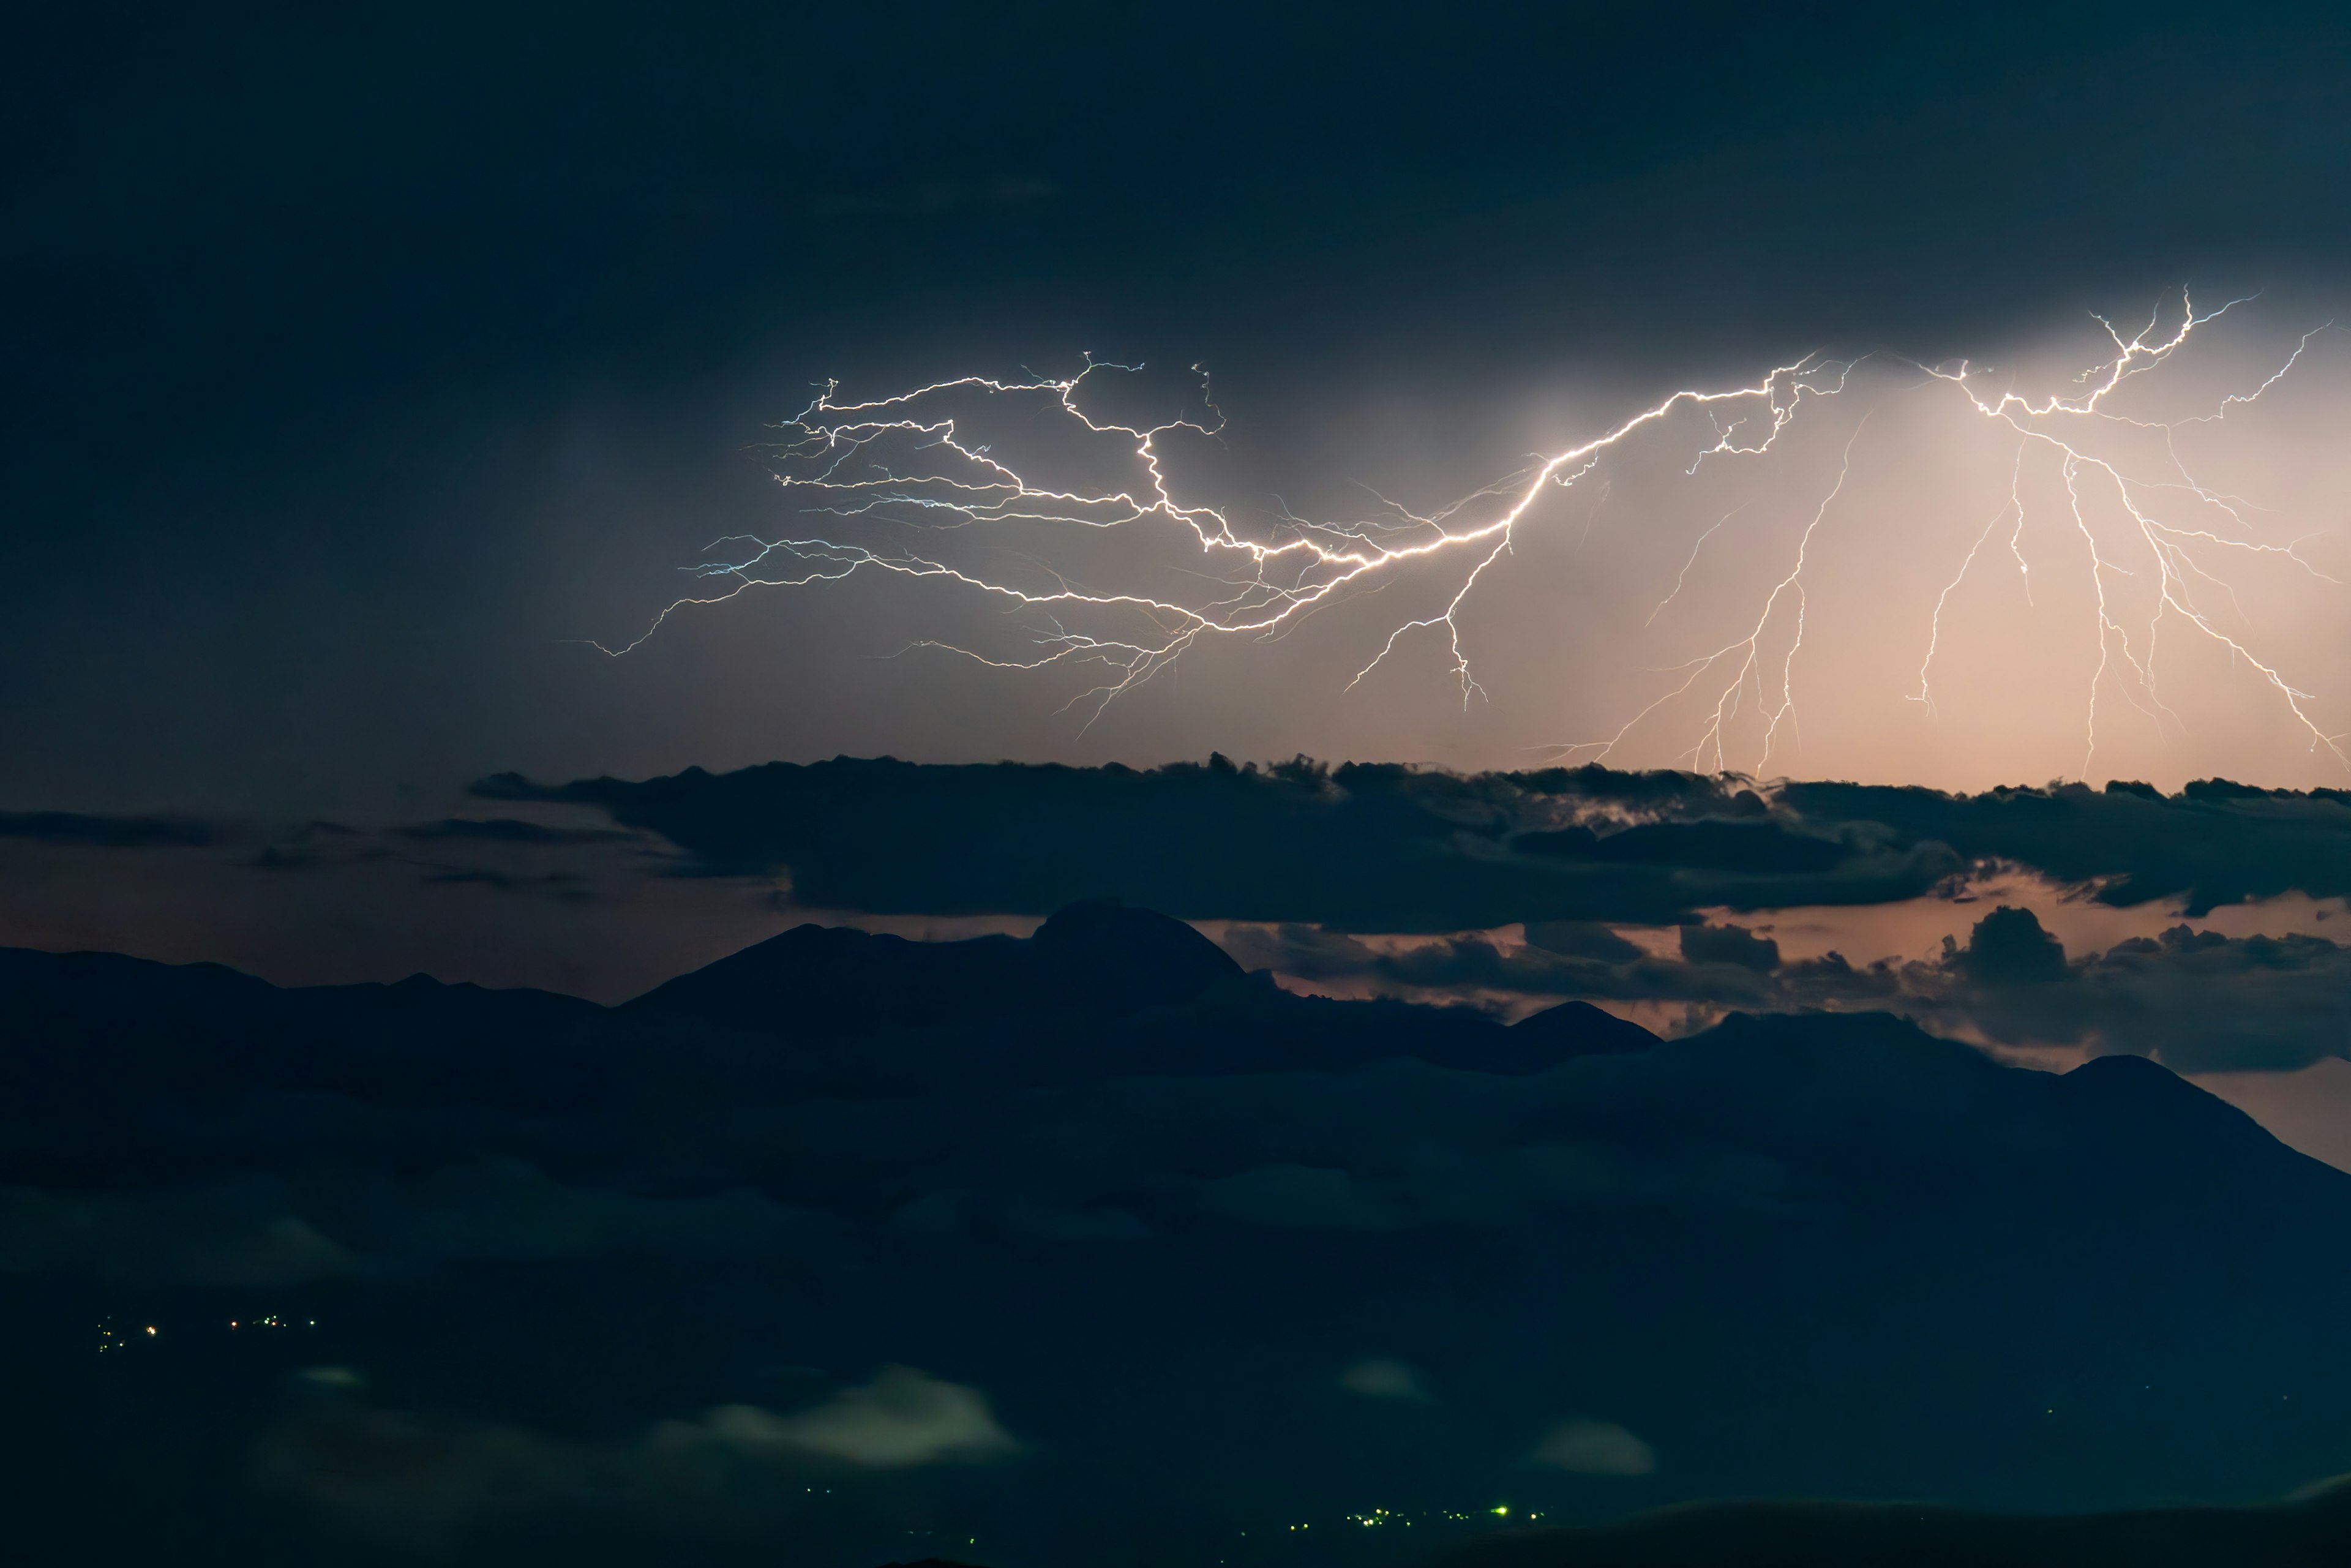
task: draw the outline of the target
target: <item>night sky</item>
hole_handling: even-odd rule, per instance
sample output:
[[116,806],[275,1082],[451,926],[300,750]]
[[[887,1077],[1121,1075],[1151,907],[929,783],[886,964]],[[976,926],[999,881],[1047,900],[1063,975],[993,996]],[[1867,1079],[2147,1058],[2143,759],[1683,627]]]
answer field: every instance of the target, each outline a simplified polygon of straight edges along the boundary
[[[1939,11],[1883,6],[1644,12],[1611,6],[1444,16],[1425,9],[746,8],[434,10],[295,21],[54,7],[11,22],[7,220],[0,255],[17,308],[5,420],[5,798],[11,806],[305,814],[386,810],[503,768],[558,778],[850,755],[1151,762],[1315,750],[1311,706],[1230,716],[1178,699],[1083,737],[1056,710],[1067,692],[926,664],[877,669],[937,606],[863,587],[737,606],[616,667],[572,639],[632,637],[715,537],[780,527],[778,497],[747,449],[829,376],[876,392],[943,375],[1070,369],[1081,352],[1213,370],[1238,443],[1270,490],[1384,480],[1434,503],[1510,469],[1537,442],[1695,379],[1737,377],[1811,350],[1975,356],[2191,285],[2213,299],[2265,288],[2300,328],[2328,318],[2345,243],[2346,26],[2338,16],[2129,5]],[[1495,767],[1545,732],[1471,734],[1416,716],[1383,747],[1377,721],[1349,731],[1353,755]]]
[[[956,1559],[1021,1568],[1398,1565],[1541,1514],[1525,1564],[1617,1563],[1608,1521],[1719,1497],[1913,1500],[2019,1516],[2209,1504],[2161,1539],[2241,1562],[2342,1522],[2345,1496],[2275,1501],[2351,1466],[2351,17],[2321,7],[448,6],[277,16],[89,5],[0,21],[0,277],[14,306],[0,429],[0,1465],[48,1500],[29,1531],[78,1561],[486,1563]],[[1185,629],[1306,591],[1280,574],[1310,538],[1336,552],[1412,548],[1267,627]],[[1176,503],[1095,529],[1154,470],[1034,388],[1094,362],[1072,406],[1151,429]],[[823,444],[812,398],[853,405],[966,376],[1028,385],[886,404],[923,426]],[[1677,391],[1766,387],[1606,434]],[[1025,488],[991,514],[955,483],[1019,470]],[[814,559],[837,581],[744,583]]]

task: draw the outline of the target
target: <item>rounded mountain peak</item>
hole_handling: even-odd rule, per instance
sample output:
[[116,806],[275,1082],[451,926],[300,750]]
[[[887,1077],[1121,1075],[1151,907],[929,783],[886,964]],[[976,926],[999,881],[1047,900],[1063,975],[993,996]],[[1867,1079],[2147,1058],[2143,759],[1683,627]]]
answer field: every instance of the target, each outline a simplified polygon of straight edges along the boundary
[[1186,923],[1149,910],[1124,906],[1115,896],[1081,901],[1058,909],[1033,935],[1032,952],[1050,990],[1071,1001],[1121,1010],[1186,1001],[1219,982],[1242,977],[1241,967]]

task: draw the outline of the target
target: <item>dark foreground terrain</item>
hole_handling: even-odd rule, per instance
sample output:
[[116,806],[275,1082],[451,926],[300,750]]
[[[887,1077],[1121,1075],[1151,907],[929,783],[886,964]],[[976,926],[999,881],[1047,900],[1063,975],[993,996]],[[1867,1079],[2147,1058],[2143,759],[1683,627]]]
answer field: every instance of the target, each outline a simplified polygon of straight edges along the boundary
[[2241,1508],[2180,1507],[2115,1513],[2047,1517],[2006,1516],[1900,1503],[1741,1502],[1683,1505],[1607,1526],[1530,1532],[1495,1539],[1443,1558],[1440,1568],[1970,1568],[1980,1563],[2022,1568],[2317,1568],[2351,1561],[2351,1485],[2337,1482],[2281,1503]]
[[[1583,1563],[2310,1561],[2342,1523],[2337,1500],[2251,1507],[2351,1466],[2351,1176],[2285,1149],[2241,1114],[2139,1057],[2104,1057],[2063,1076],[2010,1068],[1882,1015],[1747,1018],[1669,1043],[1575,1003],[1507,1029],[1467,1012],[1291,997],[1174,921],[1097,904],[1061,913],[1034,937],[932,945],[803,926],[617,1008],[431,982],[287,991],[228,971],[103,956],[0,952],[0,1362],[14,1536],[44,1563],[798,1563],[848,1568],[928,1556],[1019,1568],[1405,1563]],[[1674,1505],[1725,1496],[1928,1500],[1971,1515],[1911,1506]],[[2188,1501],[2244,1508],[2071,1520]]]
[[[2351,1482],[2337,1481],[2279,1503],[2235,1508],[2186,1507],[2069,1516],[2001,1516],[1919,1504],[1737,1501],[1675,1506],[1607,1526],[1511,1531],[1428,1559],[1427,1568],[1970,1568],[1984,1563],[2025,1568],[2327,1568],[2351,1560]],[[926,1559],[883,1568],[973,1568],[946,1560]]]

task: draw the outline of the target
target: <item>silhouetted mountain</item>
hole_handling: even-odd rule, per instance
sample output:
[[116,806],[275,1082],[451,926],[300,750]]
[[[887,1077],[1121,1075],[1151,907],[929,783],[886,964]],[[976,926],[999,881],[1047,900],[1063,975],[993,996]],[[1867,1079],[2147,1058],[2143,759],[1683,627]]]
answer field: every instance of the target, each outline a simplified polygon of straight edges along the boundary
[[480,1104],[524,1114],[560,1113],[597,1096],[605,1062],[593,1037],[606,1009],[577,998],[533,990],[494,991],[414,976],[398,983],[281,989],[218,965],[168,966],[108,954],[49,954],[0,947],[0,1016],[8,1021],[8,1048],[0,1054],[0,1092],[16,1104],[119,1106],[124,1100],[227,1094],[266,1089],[339,1092],[380,1103],[415,1106]]
[[2242,1114],[2142,1058],[2104,1057],[2064,1075],[2018,1069],[1882,1014],[1744,1017],[1669,1041],[1576,1003],[1505,1027],[1472,1010],[1293,996],[1170,920],[1104,902],[1063,910],[1030,937],[936,944],[803,926],[615,1008],[431,982],[283,990],[224,969],[90,955],[0,954],[0,1343],[36,1348],[10,1367],[11,1467],[43,1541],[78,1520],[76,1556],[272,1564],[432,1552],[449,1563],[759,1562],[785,1543],[811,1568],[862,1568],[918,1548],[1053,1567],[1391,1563],[1531,1511],[1571,1524],[1707,1496],[1904,1498],[2027,1513],[2266,1497],[2351,1466],[2351,1176],[2287,1150]]
[[124,1098],[170,1101],[266,1091],[334,1092],[388,1106],[478,1105],[521,1114],[580,1113],[603,1103],[616,1063],[661,1052],[705,1058],[707,1070],[738,1077],[738,1092],[934,1092],[967,1082],[999,1088],[1128,1075],[1335,1069],[1402,1055],[1478,1071],[1535,1072],[1586,1051],[1644,1049],[1656,1037],[1585,1004],[1572,1002],[1509,1030],[1475,1011],[1300,998],[1250,976],[1186,924],[1100,899],[1061,910],[1027,940],[1000,936],[932,944],[852,929],[801,925],[658,988],[615,1010],[538,990],[492,991],[415,976],[396,984],[281,989],[216,965],[166,966],[114,955],[0,950],[0,1001],[29,1045],[0,1060],[0,1090],[65,1111],[78,1103],[113,1112]]
[[859,930],[804,925],[657,988],[628,1006],[676,1011],[780,1034],[808,1037],[871,1033],[888,1027],[918,1027],[1001,1017],[1046,1006],[1025,941],[1001,935],[935,945]]
[[1242,972],[1221,950],[1183,922],[1102,899],[1071,904],[1050,917],[1030,939],[988,936],[956,942],[924,943],[851,929],[802,925],[660,987],[629,1005],[686,1012],[741,1026],[806,1037],[872,1033],[884,1029],[969,1023],[1021,1014],[1076,1009],[1117,1017],[1149,1007],[1179,1004]]
[[1570,1000],[1522,1019],[1514,1026],[1511,1040],[1527,1047],[1530,1060],[1546,1066],[1576,1055],[1646,1051],[1657,1043],[1656,1035],[1587,1002]]

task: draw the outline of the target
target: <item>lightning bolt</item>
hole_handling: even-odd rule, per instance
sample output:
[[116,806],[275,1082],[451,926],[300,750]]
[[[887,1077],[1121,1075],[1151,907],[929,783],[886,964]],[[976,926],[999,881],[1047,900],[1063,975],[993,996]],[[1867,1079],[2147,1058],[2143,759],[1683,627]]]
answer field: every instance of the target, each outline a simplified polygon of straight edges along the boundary
[[[849,401],[829,382],[768,447],[779,486],[810,500],[807,515],[895,522],[918,532],[1035,527],[1115,534],[1163,528],[1196,559],[1196,590],[1092,585],[1029,553],[1017,570],[959,565],[912,546],[883,548],[820,536],[719,539],[689,572],[710,588],[677,598],[613,656],[631,653],[682,610],[724,602],[755,588],[802,587],[866,575],[940,582],[998,605],[1026,624],[1029,652],[1001,658],[936,638],[912,643],[1005,670],[1084,669],[1094,673],[1065,706],[1092,724],[1113,702],[1167,670],[1206,638],[1282,638],[1321,610],[1393,585],[1419,568],[1452,573],[1439,611],[1398,620],[1345,685],[1351,691],[1420,633],[1437,635],[1465,707],[1484,695],[1464,640],[1465,612],[1550,493],[1601,476],[1584,531],[1608,493],[1604,464],[1645,438],[1691,438],[1685,474],[1712,460],[1763,459],[1809,411],[1845,395],[1865,360],[1880,360],[2018,439],[2008,497],[1977,534],[1933,605],[1912,700],[1935,712],[1932,677],[1950,601],[2005,517],[2015,517],[2008,544],[2031,601],[2022,484],[2030,454],[2045,453],[2062,481],[2086,554],[2098,654],[2087,693],[2083,776],[2097,755],[2101,693],[2112,688],[2157,724],[2179,718],[2159,694],[2156,651],[2166,620],[2220,646],[2273,695],[2311,740],[2351,770],[2342,742],[2312,716],[2313,697],[2215,621],[2202,599],[2234,591],[2211,564],[2222,554],[2276,555],[2319,577],[2299,549],[2254,539],[2243,501],[2199,482],[2172,440],[2179,425],[2218,423],[2276,386],[2329,323],[2310,330],[2268,378],[2194,418],[2167,423],[2130,418],[2109,408],[2119,388],[2164,366],[2197,331],[2244,300],[2199,315],[2183,290],[2176,329],[2161,330],[2162,305],[2131,335],[2097,316],[2112,350],[2074,380],[2074,390],[2033,399],[1962,361],[1954,369],[1874,354],[1843,361],[1810,354],[1740,385],[1677,389],[1575,445],[1546,455],[1444,507],[1422,512],[1373,492],[1383,509],[1357,521],[1307,519],[1280,506],[1270,529],[1244,530],[1228,509],[1181,497],[1169,468],[1177,438],[1215,440],[1226,425],[1206,372],[1193,367],[1197,392],[1163,420],[1123,423],[1095,411],[1099,383],[1142,369],[1086,357],[1074,375],[948,379],[882,398]],[[1797,731],[1796,670],[1809,607],[1804,580],[1815,540],[1848,485],[1868,413],[1847,432],[1837,476],[1741,635],[1664,671],[1669,685],[1606,737],[1537,748],[1558,758],[1604,760],[1657,716],[1697,692],[1701,712],[1680,756],[1695,768],[1728,768],[1728,728],[1745,706],[1761,729],[1756,774]],[[958,402],[1019,405],[1123,449],[1131,476],[1107,485],[1040,482],[965,432]],[[2117,506],[2156,601],[2137,642],[2107,597],[2108,578],[2135,570],[2103,547],[2091,515],[2099,504]],[[2108,425],[2158,434],[2167,465],[2141,474],[2089,448],[2088,434]],[[1647,625],[1680,595],[1707,544],[1737,510],[1701,534]]]
[[[2095,590],[2099,660],[2090,687],[2082,777],[2087,779],[2097,746],[2096,694],[2109,668],[2109,643],[2117,646],[2137,679],[2139,696],[2125,688],[2125,696],[2151,717],[2178,716],[2158,695],[2152,667],[2156,640],[2166,614],[2173,613],[2250,667],[2278,695],[2315,749],[2322,747],[2349,771],[2340,736],[2325,732],[2304,706],[2314,696],[2290,685],[2277,669],[2255,657],[2242,643],[2220,630],[2196,603],[2191,579],[2221,584],[2193,554],[2196,544],[2252,553],[2283,555],[2314,576],[2325,578],[2297,554],[2300,543],[2272,545],[2166,524],[2148,511],[2150,492],[2179,488],[2243,528],[2246,523],[2235,501],[2199,484],[2179,458],[2172,438],[2178,423],[2153,423],[2110,413],[2101,406],[2125,382],[2155,370],[2174,355],[2195,330],[2247,300],[2235,298],[2200,316],[2183,289],[2180,324],[2169,337],[2158,339],[2160,308],[2128,340],[2103,317],[2097,318],[2116,350],[2112,359],[2083,373],[2077,383],[2089,389],[2071,398],[2056,393],[2037,403],[2010,389],[1988,402],[1975,391],[1966,364],[1951,374],[1926,366],[1926,372],[1958,387],[1979,414],[2005,423],[2030,442],[2041,443],[2058,455],[2075,523],[2090,548],[2090,579]],[[2111,618],[2105,590],[2106,574],[2124,570],[2103,558],[2083,510],[2079,480],[2085,470],[2095,474],[2132,523],[2156,571],[2157,611],[2148,622],[2147,659],[2133,654],[2126,629]],[[2114,463],[2084,451],[2041,422],[2056,423],[2107,422],[2161,431],[2176,477],[2166,480],[2133,478]],[[2250,393],[2230,395],[2200,423],[2221,421],[2231,407],[2252,403],[2286,374],[2327,323],[2304,334],[2284,363]]]
[[1943,612],[1952,593],[1958,589],[1994,528],[2013,511],[2017,517],[2016,528],[2011,535],[2011,548],[2019,563],[2020,573],[2024,575],[2029,603],[2029,565],[2022,555],[2020,542],[2023,523],[2023,507],[2020,492],[2024,448],[2021,444],[2011,473],[2011,484],[2009,497],[1989,520],[1963,559],[1958,570],[1939,593],[1930,618],[1928,645],[1918,671],[1918,691],[1908,699],[1927,706],[1931,715],[1935,710],[1928,674],[1938,649]]

